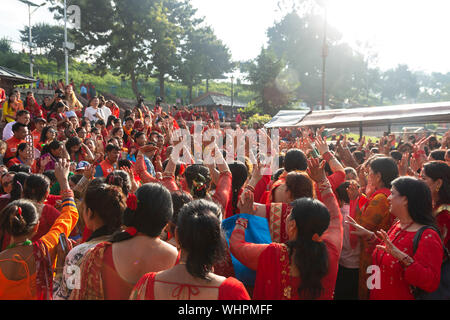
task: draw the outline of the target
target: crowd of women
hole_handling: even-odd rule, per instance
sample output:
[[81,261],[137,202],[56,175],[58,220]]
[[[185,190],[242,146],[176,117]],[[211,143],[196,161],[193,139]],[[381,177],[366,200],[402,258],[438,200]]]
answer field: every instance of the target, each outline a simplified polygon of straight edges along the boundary
[[[75,97],[71,85],[38,108],[32,95],[27,96],[24,108],[10,108],[3,135],[10,136],[0,146],[3,157],[0,184],[0,299],[81,300],[292,300],[296,299],[405,300],[443,297],[442,288],[446,279],[450,221],[450,131],[440,138],[411,135],[382,137],[377,141],[353,141],[344,136],[327,136],[323,129],[315,131],[305,128],[281,131],[279,144],[269,140],[270,133],[256,126],[260,139],[246,138],[244,156],[238,155],[237,147],[225,148],[227,139],[234,141],[233,133],[245,133],[249,128],[235,124],[222,124],[214,119],[205,120],[204,127],[219,130],[219,137],[202,139],[198,145],[183,146],[175,133],[181,128],[193,135],[193,128],[174,108],[166,112],[158,105],[151,109],[141,104],[131,110],[121,111],[114,102],[95,95],[85,107]],[[272,243],[251,243],[245,238],[253,220],[238,216],[227,242],[222,221],[243,213],[266,219]],[[232,256],[246,267],[257,273],[253,284],[238,279]],[[194,149],[209,149],[213,160],[206,163],[194,159]],[[251,154],[254,146],[262,143],[270,145],[267,154]],[[20,96],[14,91],[7,101],[17,107]],[[234,161],[226,163],[230,153],[234,154]]]

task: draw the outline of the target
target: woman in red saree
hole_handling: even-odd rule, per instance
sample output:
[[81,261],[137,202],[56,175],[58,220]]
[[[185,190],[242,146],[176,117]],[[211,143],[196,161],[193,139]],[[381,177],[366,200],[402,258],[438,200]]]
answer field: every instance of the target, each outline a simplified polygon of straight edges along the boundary
[[[326,177],[323,169],[324,162],[320,166],[317,159],[311,159],[308,165],[308,174],[317,182],[324,204],[317,200],[306,198],[297,199],[292,203],[293,208],[286,224],[289,241],[284,244],[279,243],[265,244],[253,244],[245,242],[246,219],[238,219],[230,240],[231,251],[236,258],[247,267],[257,271],[253,299],[260,300],[324,299],[332,299],[337,275],[338,263],[342,245],[342,219],[338,205],[330,184]],[[250,201],[241,202],[241,212],[251,212],[252,203],[250,195]]]
[[63,199],[62,212],[48,232],[38,240],[33,242],[30,239],[39,229],[39,217],[35,206],[29,200],[18,200],[11,203],[1,212],[0,227],[11,235],[11,243],[6,250],[0,253],[0,300],[52,300],[52,287],[53,267],[56,261],[56,250],[61,232],[68,236],[76,225],[78,218],[78,212],[67,179],[69,171],[69,162],[61,161],[56,165],[55,174],[61,186]]
[[[366,190],[368,196],[362,195],[356,200],[352,198],[350,215],[356,222],[365,228],[373,232],[380,229],[389,230],[393,222],[393,218],[389,211],[389,205],[388,198],[390,195],[391,182],[398,177],[398,166],[392,158],[379,157],[369,160],[369,165],[368,184]],[[359,280],[359,300],[365,300],[369,299],[369,290],[366,283],[369,276],[367,269],[372,263],[372,253],[375,248],[372,243],[363,238],[360,239],[355,234],[351,234],[353,230],[351,226],[350,244],[354,249],[359,239],[361,245]]]
[[439,234],[432,229],[426,229],[421,236],[416,252],[413,251],[413,240],[417,232],[424,226],[435,227],[435,219],[432,213],[432,200],[430,190],[424,182],[411,177],[400,177],[392,182],[391,194],[389,198],[391,214],[398,219],[390,229],[386,232],[382,229],[376,232],[370,231],[356,223],[353,219],[349,218],[348,222],[356,229],[356,233],[376,245],[372,258],[372,264],[379,268],[378,282],[373,283],[373,287],[370,291],[370,300],[414,300],[413,286],[427,292],[434,292],[438,287],[440,282],[441,268],[443,257],[443,246]]
[[[306,172],[293,171],[287,174],[285,178],[285,182],[278,187],[278,198],[280,202],[274,202],[264,205],[254,202],[254,214],[267,219],[269,224],[269,228],[271,235],[272,242],[283,243],[288,242],[288,236],[286,226],[287,218],[290,214],[292,209],[291,203],[296,199],[303,198],[301,197],[315,198],[314,184]],[[254,172],[246,190],[253,190],[252,186],[258,178],[253,178],[259,174]],[[254,171],[259,171],[261,167],[256,167]]]
[[175,237],[181,251],[180,262],[172,268],[158,273],[154,272],[146,274],[135,286],[130,296],[130,300],[249,300],[250,298],[243,284],[232,276],[227,278],[214,274],[213,265],[226,253],[226,244],[219,218],[222,210],[212,202],[204,200],[196,200],[182,207],[179,215]]
[[86,253],[81,264],[81,272],[80,289],[73,290],[70,299],[75,300],[128,300],[134,286],[145,273],[156,272],[168,269],[175,265],[178,255],[177,248],[160,239],[160,235],[172,216],[173,210],[171,196],[168,190],[159,184],[144,184],[134,194],[130,194],[127,201],[127,208],[124,213],[124,224],[129,228],[114,235],[111,241],[101,243]]
[[444,161],[434,161],[425,164],[421,173],[421,177],[429,187],[431,191],[433,203],[433,215],[435,216],[437,225],[438,226],[446,248],[450,251],[450,176],[450,167]]

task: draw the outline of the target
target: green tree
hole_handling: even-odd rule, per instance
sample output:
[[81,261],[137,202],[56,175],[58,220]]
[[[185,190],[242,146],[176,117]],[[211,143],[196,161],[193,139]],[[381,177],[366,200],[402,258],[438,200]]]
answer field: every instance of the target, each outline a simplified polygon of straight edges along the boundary
[[298,82],[296,78],[291,76],[286,69],[286,65],[282,59],[277,57],[275,53],[268,49],[262,48],[258,57],[253,61],[243,64],[241,71],[247,71],[248,73],[247,80],[251,82],[251,89],[258,93],[257,102],[265,114],[270,114],[274,115],[280,107],[288,105],[292,98],[292,92],[298,87]]
[[[94,1],[82,0],[74,1],[67,3],[79,5],[82,13],[81,26],[79,30],[71,30],[77,49],[95,62],[95,71],[101,74],[105,74],[107,69],[130,77],[133,92],[137,98],[140,94],[137,83],[140,75],[149,75],[153,67],[148,58],[150,54],[148,39],[151,38],[152,13],[155,9],[157,1],[147,0],[98,0]],[[54,5],[53,10],[59,14],[55,17],[61,19],[62,7],[60,1],[50,0]]]
[[[44,52],[45,56],[55,61],[57,65],[57,70],[60,71],[64,64],[64,51],[63,47],[64,37],[64,28],[60,26],[46,24],[46,23],[35,24],[31,29],[32,33],[32,37],[31,41],[34,46]],[[21,41],[26,44],[30,43],[29,42],[29,27],[27,26],[22,30],[20,31],[21,35]],[[74,52],[70,51],[70,56],[74,56]]]
[[223,45],[221,41],[215,36],[211,28],[207,26],[202,28],[192,29],[188,32],[186,40],[181,46],[180,61],[177,71],[177,76],[188,89],[188,97],[191,102],[193,87],[201,83],[202,79],[215,79],[223,77],[223,74],[231,70],[232,66],[230,59],[230,54],[227,47]]
[[152,24],[150,32],[149,45],[152,63],[154,67],[152,77],[157,78],[159,82],[160,94],[163,98],[165,95],[165,81],[167,76],[176,77],[176,67],[180,62],[179,49],[182,43],[186,38],[188,30],[193,28],[203,20],[194,18],[196,10],[190,5],[189,1],[165,0],[155,3],[151,15]]
[[386,98],[390,103],[394,104],[408,101],[409,102],[415,102],[418,96],[419,92],[419,86],[416,75],[410,71],[407,65],[398,65],[396,69],[390,69],[383,73],[382,78],[382,87],[380,103],[382,105],[386,102]]

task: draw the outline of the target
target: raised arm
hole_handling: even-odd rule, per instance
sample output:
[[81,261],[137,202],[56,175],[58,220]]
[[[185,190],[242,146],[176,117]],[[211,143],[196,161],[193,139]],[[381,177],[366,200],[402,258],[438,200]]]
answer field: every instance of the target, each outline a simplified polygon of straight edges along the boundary
[[257,270],[259,258],[261,254],[270,244],[259,244],[249,243],[245,241],[245,231],[249,220],[241,218],[236,220],[236,225],[234,230],[229,240],[230,244],[230,248],[231,252],[237,260],[239,260],[242,264],[251,269],[256,271]]
[[144,156],[140,150],[139,149],[137,156],[135,166],[135,170],[141,179],[141,180],[144,184],[147,183],[159,183],[160,181],[147,172],[146,165],[145,166]]
[[342,216],[335,196],[332,190],[331,185],[326,177],[324,170],[325,162],[323,161],[320,165],[318,159],[312,159],[308,161],[308,167],[307,171],[310,177],[317,183],[322,200],[324,204],[328,209],[330,216],[330,223],[328,228],[322,236],[323,240],[333,244],[338,248],[342,247],[343,232],[342,223]]
[[56,255],[56,247],[59,241],[59,236],[62,232],[68,237],[76,225],[78,218],[78,213],[76,205],[74,201],[74,196],[72,191],[69,186],[68,178],[70,162],[63,160],[59,160],[55,167],[55,175],[61,187],[62,203],[62,208],[61,215],[56,220],[48,233],[41,237],[40,239],[47,248],[49,252],[53,265]]
[[218,181],[216,185],[216,191],[212,197],[214,200],[222,205],[222,208],[226,208],[229,200],[231,196],[232,188],[232,175],[227,163],[224,158],[217,145],[215,147],[215,161],[217,165],[220,175]]

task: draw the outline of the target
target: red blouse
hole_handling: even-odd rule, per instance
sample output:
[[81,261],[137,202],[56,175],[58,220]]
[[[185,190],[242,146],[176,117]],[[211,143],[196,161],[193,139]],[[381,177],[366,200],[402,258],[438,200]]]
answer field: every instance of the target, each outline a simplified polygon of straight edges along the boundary
[[407,267],[404,267],[403,263],[384,251],[376,248],[373,253],[373,264],[379,267],[381,272],[379,289],[375,288],[370,291],[370,300],[415,300],[411,290],[411,286],[418,287],[428,292],[432,292],[438,289],[440,278],[440,274],[443,257],[443,251],[442,242],[439,236],[434,230],[428,229],[424,231],[415,254],[413,256],[413,238],[417,232],[409,232],[401,230],[399,222],[396,222],[388,232],[389,238],[398,249],[406,253],[414,259],[414,263]]
[[[257,271],[253,299],[258,300],[283,300],[300,299],[297,292],[301,279],[299,278],[290,276],[290,260],[286,244],[273,243],[269,245],[265,244],[255,244],[245,242],[245,232],[240,229],[235,229],[232,234],[230,240],[230,246],[232,254],[243,264],[249,268]],[[343,236],[342,217],[335,197],[330,184],[327,180],[320,183],[319,188],[321,192],[323,202],[329,210],[330,216],[330,223],[328,228],[321,237],[326,246],[328,254],[328,273],[321,281],[324,290],[318,299],[333,299],[333,294],[337,276],[339,258],[341,253]]]
[[445,204],[438,207],[435,211],[436,221],[442,237],[444,242],[445,247],[450,251],[450,231],[449,233],[450,225],[450,206],[449,204]]
[[[155,280],[157,273],[151,272],[153,273],[148,273],[141,278],[134,288],[130,298],[132,300],[155,300],[154,291],[154,286],[155,282],[179,285],[174,291],[173,296],[176,299],[185,289],[189,289],[189,296],[195,297],[198,293],[199,288],[205,287],[206,288],[218,288],[219,290],[218,300],[250,300],[248,293],[242,283],[236,279],[232,277],[227,278],[219,287],[203,286],[197,286],[178,283],[167,282]],[[142,293],[145,295],[140,295],[139,292],[142,288],[146,290]]]

